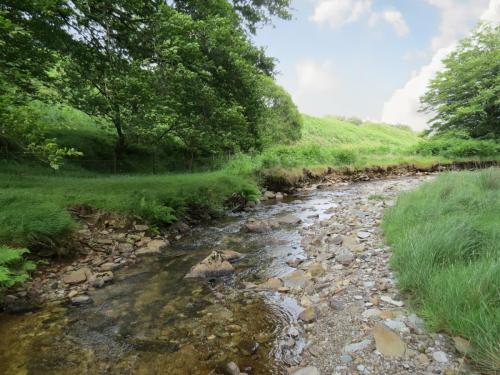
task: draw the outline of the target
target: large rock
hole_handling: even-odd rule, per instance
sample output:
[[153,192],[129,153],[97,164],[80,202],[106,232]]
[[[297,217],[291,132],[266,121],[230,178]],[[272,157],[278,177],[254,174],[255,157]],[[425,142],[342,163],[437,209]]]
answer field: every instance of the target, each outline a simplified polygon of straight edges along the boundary
[[295,371],[291,374],[295,375],[320,375],[320,374],[319,370],[316,367],[310,366],[306,367]]
[[278,223],[284,225],[293,225],[301,223],[301,219],[294,215],[290,214],[283,216],[277,218]]
[[252,218],[251,218],[244,224],[244,228],[249,232],[257,233],[261,233],[270,231],[272,228],[269,222],[265,220],[259,220]]
[[376,349],[385,356],[392,357],[401,357],[405,354],[406,350],[406,345],[401,339],[398,335],[388,328],[383,325],[379,324],[372,329],[372,333],[374,337],[376,345]]
[[218,251],[213,251],[209,256],[204,259],[198,264],[191,268],[190,272],[184,277],[189,278],[204,278],[217,277],[227,275],[233,273],[234,269],[230,262],[225,258],[223,253]]
[[226,260],[232,263],[237,261],[243,258],[243,254],[240,253],[232,250],[226,250],[222,251],[222,257]]
[[148,248],[152,249],[156,249],[159,251],[165,250],[168,247],[169,243],[168,241],[164,240],[155,239],[155,240],[150,241],[147,245]]
[[157,255],[161,254],[162,250],[166,249],[170,243],[166,240],[162,240],[156,239],[148,242],[146,246],[140,248],[136,251],[136,255],[139,256]]
[[299,318],[306,323],[310,323],[315,321],[317,318],[318,313],[316,308],[312,306],[310,306],[305,309],[299,314]]
[[283,282],[284,286],[293,289],[301,289],[306,287],[310,279],[310,276],[306,274],[303,270],[296,270],[294,271],[289,273],[282,277],[281,279]]
[[62,277],[62,280],[66,283],[71,285],[74,284],[78,284],[83,282],[86,281],[91,272],[88,268],[82,268],[77,270],[76,270],[66,274]]
[[267,289],[276,290],[280,289],[283,285],[282,281],[280,279],[276,278],[271,278],[266,281],[266,282],[259,284],[259,287],[262,288]]

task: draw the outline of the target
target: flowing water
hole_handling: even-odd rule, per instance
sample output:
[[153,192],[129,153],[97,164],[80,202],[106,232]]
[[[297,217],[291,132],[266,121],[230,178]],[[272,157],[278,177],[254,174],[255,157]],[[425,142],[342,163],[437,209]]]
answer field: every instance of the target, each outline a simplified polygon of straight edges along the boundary
[[[294,270],[286,265],[286,259],[306,256],[300,245],[299,229],[310,224],[314,220],[328,218],[327,210],[335,206],[335,199],[342,199],[342,189],[316,191],[295,196],[279,203],[261,205],[255,212],[232,215],[207,227],[197,227],[188,237],[176,242],[160,258],[150,258],[135,266],[116,271],[113,285],[91,292],[92,304],[80,307],[59,305],[23,315],[0,315],[0,375],[43,374],[213,374],[219,365],[232,361],[252,374],[284,374],[289,366],[297,364],[305,344],[299,337],[290,344],[289,328],[295,326],[298,330],[297,317],[301,309],[295,300],[282,293],[244,288],[246,282],[261,283],[269,278],[283,275]],[[183,279],[190,268],[215,249],[231,249],[246,255],[236,266],[236,273],[230,277],[211,281]],[[258,234],[240,231],[242,224],[250,217],[266,219],[278,217],[290,213],[302,218],[302,225],[279,228],[271,232]]]

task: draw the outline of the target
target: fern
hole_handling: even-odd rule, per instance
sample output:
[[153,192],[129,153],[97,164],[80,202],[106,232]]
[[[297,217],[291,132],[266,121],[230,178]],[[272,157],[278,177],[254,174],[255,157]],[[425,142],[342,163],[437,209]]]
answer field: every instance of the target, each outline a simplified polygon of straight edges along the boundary
[[0,246],[0,294],[4,288],[5,289],[10,287],[18,283],[21,283],[29,279],[29,272],[35,269],[35,264],[32,262],[25,259],[23,254],[29,253],[28,249],[23,248],[19,249],[15,249],[3,246]]

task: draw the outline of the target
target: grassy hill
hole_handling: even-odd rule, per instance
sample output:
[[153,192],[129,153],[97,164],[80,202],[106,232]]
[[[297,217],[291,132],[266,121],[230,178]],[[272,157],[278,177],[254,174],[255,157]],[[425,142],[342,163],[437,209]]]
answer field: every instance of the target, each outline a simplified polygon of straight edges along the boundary
[[408,147],[416,144],[420,138],[409,127],[395,126],[367,122],[359,124],[348,120],[343,120],[330,116],[320,118],[307,115],[303,115],[304,122],[303,137],[300,144],[315,144],[326,147],[335,146],[340,146],[344,147],[350,145],[354,147],[364,148],[388,146],[393,147]]

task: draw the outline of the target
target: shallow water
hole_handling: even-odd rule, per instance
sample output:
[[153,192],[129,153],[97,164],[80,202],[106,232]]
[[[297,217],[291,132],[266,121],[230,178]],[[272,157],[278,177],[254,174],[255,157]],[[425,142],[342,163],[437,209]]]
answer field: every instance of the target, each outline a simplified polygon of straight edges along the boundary
[[[315,220],[331,217],[325,211],[335,206],[335,199],[342,199],[342,189],[316,191],[296,196],[279,203],[261,205],[255,212],[232,215],[207,227],[196,228],[191,235],[175,243],[160,258],[152,258],[132,267],[116,271],[114,283],[108,287],[91,292],[92,304],[84,307],[64,306],[49,307],[33,313],[21,315],[0,315],[0,374],[209,374],[222,364],[233,361],[252,374],[283,374],[290,365],[297,364],[305,344],[299,337],[291,348],[287,334],[289,326],[297,326],[297,317],[301,309],[294,299],[279,293],[245,289],[244,282],[260,283],[271,277],[280,276],[294,270],[286,265],[287,258],[304,257],[298,230]],[[236,274],[228,278],[211,281],[183,279],[189,269],[215,249],[231,249],[245,254],[244,259],[236,264]],[[270,233],[252,234],[240,231],[243,222],[250,217],[266,219],[292,213],[304,221],[298,226],[283,227]]]

